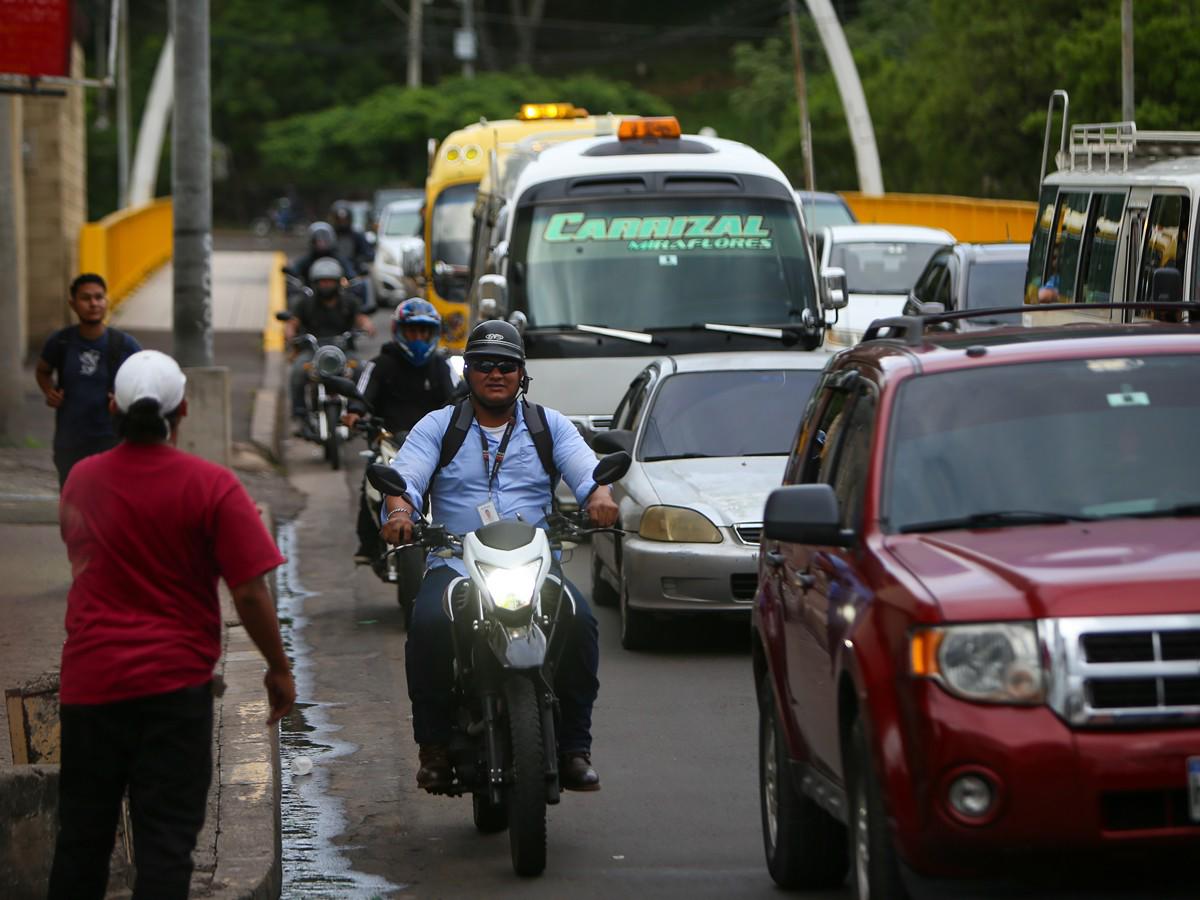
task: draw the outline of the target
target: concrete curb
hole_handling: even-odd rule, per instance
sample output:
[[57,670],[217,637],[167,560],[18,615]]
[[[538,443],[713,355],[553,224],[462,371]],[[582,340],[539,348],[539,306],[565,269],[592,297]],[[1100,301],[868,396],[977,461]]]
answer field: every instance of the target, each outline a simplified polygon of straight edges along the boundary
[[[218,757],[214,762],[214,784],[217,788],[217,810],[216,865],[211,885],[211,897],[240,899],[275,900],[280,896],[282,883],[281,856],[281,775],[278,726],[265,726],[269,710],[262,681],[263,659],[240,623],[228,592],[222,589],[222,611],[225,633],[221,670],[225,690],[217,702],[216,717]],[[260,513],[270,532],[274,533],[270,510],[260,504]]]
[[265,351],[264,356],[264,370],[263,385],[255,391],[251,412],[250,441],[274,463],[282,462],[282,448],[284,415],[283,354],[278,351]]
[[59,497],[54,494],[5,494],[0,494],[0,523],[11,524],[58,524],[58,513]]

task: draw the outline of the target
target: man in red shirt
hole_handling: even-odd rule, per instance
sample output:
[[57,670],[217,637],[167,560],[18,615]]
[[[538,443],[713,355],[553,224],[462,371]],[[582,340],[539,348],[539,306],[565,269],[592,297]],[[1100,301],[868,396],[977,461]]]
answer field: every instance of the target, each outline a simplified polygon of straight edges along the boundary
[[103,898],[122,795],[128,788],[136,864],[135,899],[187,898],[193,864],[191,854],[204,819],[211,773],[212,673],[221,651],[222,630],[217,579],[225,579],[244,627],[267,661],[266,685],[272,726],[290,710],[296,694],[265,575],[284,561],[244,488],[231,471],[174,448],[179,421],[186,415],[185,377],[172,358],[153,350],[131,355],[117,372],[112,403],[120,445],[76,463],[59,499],[61,529],[72,567],[61,670],[61,734],[60,827],[50,882],[50,898]]

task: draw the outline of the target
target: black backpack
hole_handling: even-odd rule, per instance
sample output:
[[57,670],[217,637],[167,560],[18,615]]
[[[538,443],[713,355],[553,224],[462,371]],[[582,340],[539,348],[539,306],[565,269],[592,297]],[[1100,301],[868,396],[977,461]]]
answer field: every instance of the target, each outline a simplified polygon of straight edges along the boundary
[[[553,436],[548,427],[543,407],[522,398],[521,402],[525,421],[540,461],[550,480],[550,489],[552,498],[560,476],[553,458]],[[450,423],[443,436],[440,456],[426,492],[427,497],[431,492],[438,473],[453,460],[461,448],[474,418],[474,409],[468,397],[460,401],[455,407]]]

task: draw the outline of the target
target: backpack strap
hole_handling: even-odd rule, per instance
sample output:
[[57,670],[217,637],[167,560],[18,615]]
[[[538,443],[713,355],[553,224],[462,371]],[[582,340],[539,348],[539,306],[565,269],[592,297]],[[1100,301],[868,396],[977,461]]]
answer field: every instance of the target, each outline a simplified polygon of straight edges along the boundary
[[526,424],[543,467],[550,479],[552,493],[556,487],[560,476],[554,461],[554,451],[553,434],[548,428],[544,409],[541,405],[527,402],[523,397],[522,401]]
[[126,345],[126,337],[123,332],[110,326],[106,329],[108,337],[107,354],[108,393],[115,393],[115,379],[118,368],[123,360],[122,355]]

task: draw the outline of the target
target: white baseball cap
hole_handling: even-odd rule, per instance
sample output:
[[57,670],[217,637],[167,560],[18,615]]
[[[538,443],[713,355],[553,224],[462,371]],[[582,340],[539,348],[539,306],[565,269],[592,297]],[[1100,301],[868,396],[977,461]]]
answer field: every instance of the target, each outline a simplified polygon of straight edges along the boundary
[[158,402],[160,413],[166,415],[175,411],[183,401],[186,378],[175,360],[161,352],[153,350],[142,350],[128,357],[119,367],[114,382],[114,396],[118,409],[126,413],[135,402],[145,399],[152,399]]

